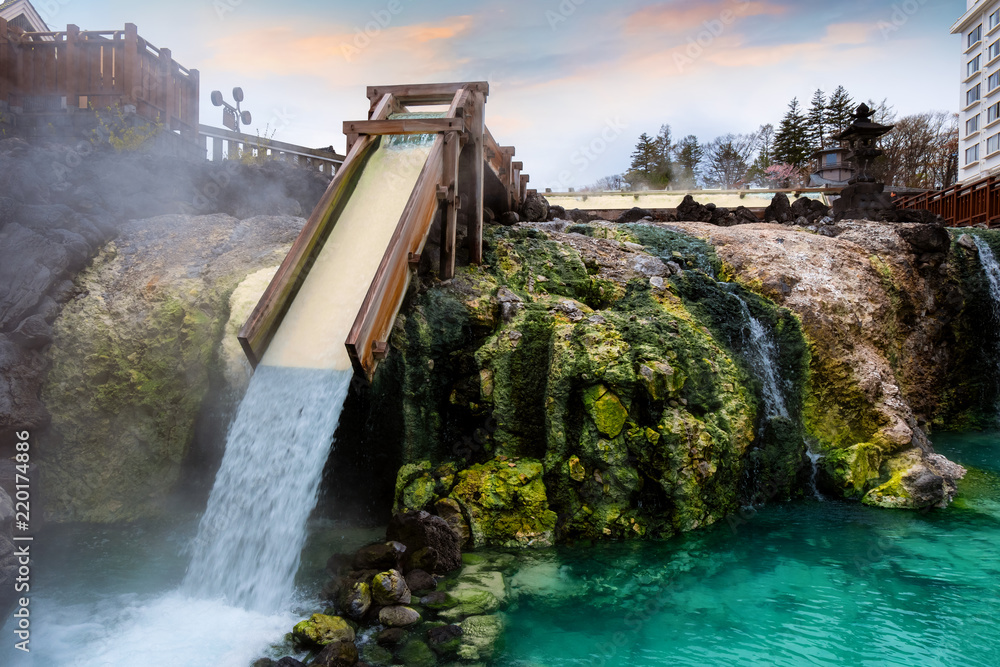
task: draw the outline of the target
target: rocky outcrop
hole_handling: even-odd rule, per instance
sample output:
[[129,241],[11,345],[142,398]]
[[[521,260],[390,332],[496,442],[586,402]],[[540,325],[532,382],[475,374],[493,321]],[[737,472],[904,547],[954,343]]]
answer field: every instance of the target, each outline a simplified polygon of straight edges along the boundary
[[55,322],[52,367],[41,393],[52,416],[51,434],[38,445],[47,515],[54,520],[103,522],[129,520],[162,511],[162,500],[174,488],[192,443],[196,420],[213,376],[224,377],[228,366],[245,364],[235,344],[229,347],[230,362],[220,348],[225,328],[236,329],[256,300],[230,301],[248,275],[257,283],[251,291],[259,295],[303,223],[300,217],[260,217],[241,221],[226,215],[192,217],[175,215],[124,224],[118,238],[102,250],[89,269],[78,277],[73,287],[74,297]]
[[527,222],[543,222],[548,221],[549,217],[550,207],[549,203],[543,195],[534,192],[527,195],[520,209],[520,220]]
[[677,224],[676,228],[703,237],[713,244],[729,275],[777,303],[794,311],[801,321],[811,351],[809,394],[804,415],[807,430],[826,454],[822,465],[828,484],[840,495],[887,507],[945,506],[956,493],[955,482],[965,471],[934,454],[922,427],[933,420],[947,389],[933,370],[950,367],[951,325],[959,315],[963,299],[960,287],[945,264],[948,244],[939,228],[916,225],[889,225],[871,222],[839,222],[837,238],[766,225],[748,226],[724,230],[703,226]]
[[50,419],[39,395],[47,361],[45,351],[52,338],[51,326],[64,304],[77,296],[72,280],[128,220],[171,214],[203,215],[223,212],[243,218],[264,214],[306,214],[322,194],[329,179],[314,171],[300,170],[276,161],[255,167],[231,160],[224,163],[194,162],[148,154],[107,152],[89,146],[31,145],[19,139],[0,139],[0,284],[5,288],[0,291],[0,435],[5,442],[13,429],[40,430]]

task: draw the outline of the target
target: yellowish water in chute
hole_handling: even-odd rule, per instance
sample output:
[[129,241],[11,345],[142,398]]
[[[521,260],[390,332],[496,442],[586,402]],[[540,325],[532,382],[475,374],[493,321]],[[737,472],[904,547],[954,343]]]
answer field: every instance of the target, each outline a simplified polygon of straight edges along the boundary
[[345,342],[433,144],[433,136],[421,135],[417,137],[384,137],[368,161],[337,222],[288,311],[261,361],[262,365],[337,370],[352,369]]

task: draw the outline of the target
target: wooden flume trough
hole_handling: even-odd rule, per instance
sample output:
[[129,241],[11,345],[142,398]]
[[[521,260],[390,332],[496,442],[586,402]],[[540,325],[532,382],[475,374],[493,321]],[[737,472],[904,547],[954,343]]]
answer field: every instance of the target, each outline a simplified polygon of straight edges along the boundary
[[[485,103],[490,90],[487,82],[368,87],[370,109],[367,121],[345,121],[348,154],[249,319],[239,333],[240,344],[256,368],[337,220],[340,209],[353,192],[353,184],[377,136],[428,134],[437,135],[345,343],[356,373],[371,382],[378,365],[388,351],[388,339],[438,211],[442,215],[439,276],[443,281],[455,276],[458,215],[465,194],[469,262],[478,264],[482,262],[483,208],[487,200],[496,212],[518,209],[526,194],[527,176],[520,173],[521,163],[513,163],[514,148],[499,146],[485,125]],[[413,106],[449,106],[443,117],[390,119],[392,115],[410,111]]]

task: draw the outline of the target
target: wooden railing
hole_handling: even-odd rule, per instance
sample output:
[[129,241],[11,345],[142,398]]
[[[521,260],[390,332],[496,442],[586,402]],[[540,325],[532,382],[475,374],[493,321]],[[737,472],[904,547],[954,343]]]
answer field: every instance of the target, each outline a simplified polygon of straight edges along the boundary
[[65,32],[21,32],[0,19],[0,101],[25,112],[133,106],[138,116],[153,122],[162,123],[165,129],[178,132],[194,142],[199,134],[199,71],[186,69],[173,60],[169,49],[156,47],[140,37],[134,24],[125,24],[124,30],[98,31],[81,31],[76,25],[68,25]]
[[331,149],[314,149],[256,136],[236,133],[227,129],[199,125],[200,145],[204,147],[207,141],[211,141],[211,150],[208,154],[210,160],[219,161],[227,158],[234,159],[251,150],[258,156],[263,155],[316,169],[328,175],[334,175],[345,160],[345,156],[341,155]]
[[896,202],[897,208],[914,209],[925,209],[944,218],[951,227],[963,227],[984,224],[992,227],[1000,223],[1000,176],[993,175],[967,184],[959,184],[940,191],[899,198]]

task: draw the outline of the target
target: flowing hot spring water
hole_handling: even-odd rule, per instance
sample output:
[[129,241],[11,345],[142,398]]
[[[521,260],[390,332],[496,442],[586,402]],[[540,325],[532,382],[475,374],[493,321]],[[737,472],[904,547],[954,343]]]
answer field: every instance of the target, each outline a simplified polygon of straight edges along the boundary
[[[147,535],[141,526],[71,531],[72,536],[55,538],[65,548],[96,556],[92,561],[53,555],[47,561],[62,571],[45,574],[45,561],[37,564],[39,590],[34,597],[35,622],[30,655],[13,649],[9,641],[0,646],[0,664],[48,667],[139,664],[168,667],[243,667],[284,636],[297,621],[294,583],[307,533],[307,525],[354,370],[343,343],[430,150],[432,137],[385,138],[367,161],[350,198],[249,385],[228,435],[225,453],[196,536],[177,523],[152,528]],[[147,548],[154,543],[162,550],[152,555]]]

